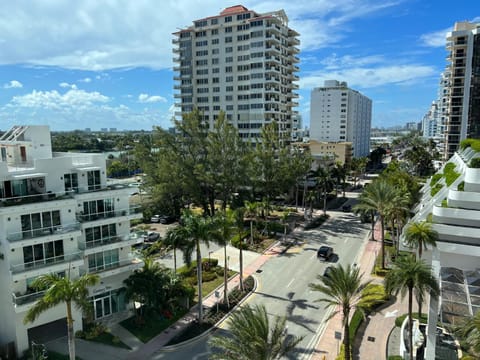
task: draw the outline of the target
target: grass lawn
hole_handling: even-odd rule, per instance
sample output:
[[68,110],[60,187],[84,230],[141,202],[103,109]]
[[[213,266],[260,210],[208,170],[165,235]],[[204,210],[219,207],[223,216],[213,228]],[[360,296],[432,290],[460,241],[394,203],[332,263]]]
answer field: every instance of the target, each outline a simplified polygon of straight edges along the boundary
[[185,310],[177,313],[170,319],[158,316],[149,316],[144,318],[145,322],[143,325],[137,325],[135,316],[129,318],[121,322],[120,324],[129,331],[133,334],[140,340],[145,343],[150,340],[173,324],[187,313],[189,309],[185,309]]
[[[206,296],[216,289],[218,286],[223,285],[224,280],[223,276],[217,276],[214,280],[210,281],[203,281],[202,284],[202,293],[204,297]],[[194,300],[196,303],[198,300],[198,287],[195,286],[195,295],[196,293]],[[236,272],[229,269],[228,274],[228,278],[229,278],[237,273]]]

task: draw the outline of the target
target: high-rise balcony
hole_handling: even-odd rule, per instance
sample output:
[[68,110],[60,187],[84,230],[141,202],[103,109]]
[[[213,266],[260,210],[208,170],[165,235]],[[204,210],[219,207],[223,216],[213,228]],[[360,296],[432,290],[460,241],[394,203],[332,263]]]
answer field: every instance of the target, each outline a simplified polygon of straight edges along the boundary
[[[21,274],[28,272],[34,272],[40,269],[44,269],[58,265],[63,265],[68,267],[70,263],[76,263],[77,266],[79,263],[83,263],[83,252],[75,252],[71,253],[53,257],[43,258],[28,262],[17,264],[13,264],[10,266],[10,270],[13,275]],[[53,272],[48,270],[47,272]]]
[[45,291],[38,291],[34,292],[30,291],[25,291],[27,292],[23,293],[18,292],[12,293],[12,301],[15,307],[19,307],[23,305],[32,304],[39,299],[44,295]]
[[3,198],[0,198],[0,207],[4,207],[22,205],[50,201],[55,201],[69,199],[73,199],[73,192],[49,192],[51,191],[43,193],[38,194],[28,194]]
[[143,216],[141,212],[141,206],[129,206],[131,207],[120,209],[115,209],[85,214],[81,213],[77,215],[77,220],[81,222],[81,223],[85,222],[94,221],[111,218],[118,217],[122,217],[126,216],[130,219],[140,218]]
[[7,239],[9,242],[13,242],[42,237],[56,235],[60,235],[69,234],[73,232],[80,232],[80,223],[76,222],[75,223],[65,224],[34,229],[16,232],[7,233]]
[[121,273],[125,273],[129,274],[135,270],[141,268],[143,265],[143,261],[136,257],[131,253],[128,258],[119,260],[106,264],[99,265],[94,267],[88,267],[88,270],[80,268],[80,277],[86,273],[91,273],[96,274],[103,278],[107,277]]
[[82,250],[92,249],[107,245],[114,244],[119,244],[127,246],[132,245],[144,242],[143,238],[140,234],[136,233],[131,233],[127,235],[117,235],[113,236],[105,237],[101,239],[86,241],[79,244],[79,248]]

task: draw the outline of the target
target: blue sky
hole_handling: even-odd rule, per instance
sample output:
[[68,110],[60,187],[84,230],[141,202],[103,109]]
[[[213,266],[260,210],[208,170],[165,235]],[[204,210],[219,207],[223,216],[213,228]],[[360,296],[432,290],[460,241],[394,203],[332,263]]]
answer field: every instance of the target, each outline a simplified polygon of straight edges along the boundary
[[[52,130],[68,130],[90,128],[144,129],[149,130],[154,126],[170,127],[173,110],[172,33],[200,18],[215,15],[226,7],[239,4],[215,0],[156,0],[114,1],[98,0],[64,1],[57,0],[43,1],[18,0],[0,2],[0,129],[4,130],[15,124],[49,124]],[[299,109],[305,125],[309,125],[310,90],[329,78],[344,81],[373,100],[373,126],[387,127],[412,121],[419,121],[437,95],[439,78],[446,64],[445,35],[456,21],[480,21],[480,1],[468,0],[451,1],[439,0],[317,0],[243,1],[243,5],[258,12],[285,9],[291,24],[301,35]]]

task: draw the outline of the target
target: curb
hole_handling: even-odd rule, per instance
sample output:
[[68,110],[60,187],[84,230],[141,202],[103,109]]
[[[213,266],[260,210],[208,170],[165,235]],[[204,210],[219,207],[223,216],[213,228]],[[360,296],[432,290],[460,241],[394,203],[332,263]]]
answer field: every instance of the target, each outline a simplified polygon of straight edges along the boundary
[[235,311],[239,307],[256,291],[257,285],[257,280],[255,276],[251,275],[254,280],[254,286],[252,290],[233,308],[223,317],[212,326],[212,327],[201,334],[177,344],[172,345],[168,346],[164,346],[160,349],[153,353],[167,352],[171,352],[179,349],[185,346],[195,342],[203,338],[212,332],[218,329],[223,322],[229,317],[231,313]]

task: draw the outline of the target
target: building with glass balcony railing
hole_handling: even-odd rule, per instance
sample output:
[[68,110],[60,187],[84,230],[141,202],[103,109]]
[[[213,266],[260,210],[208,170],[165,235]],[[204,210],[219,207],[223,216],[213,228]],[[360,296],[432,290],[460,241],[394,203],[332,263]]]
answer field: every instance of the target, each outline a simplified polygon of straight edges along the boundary
[[[52,153],[49,126],[15,126],[0,137],[0,286],[3,290],[0,294],[0,345],[15,342],[18,354],[22,353],[39,334],[45,335],[56,324],[65,322],[65,309],[59,306],[44,313],[34,323],[23,325],[23,319],[27,311],[42,294],[31,287],[32,281],[40,275],[48,273],[67,274],[73,279],[87,273],[97,273],[101,279],[100,284],[89,290],[96,320],[127,310],[123,280],[143,264],[132,254],[131,246],[143,240],[138,236],[130,234],[130,220],[142,218],[138,207],[129,206],[129,187],[119,185],[107,186],[105,160],[103,154]],[[75,331],[82,327],[82,314],[74,310]]]
[[[433,223],[432,228],[439,233],[435,248],[430,246],[423,252],[422,259],[432,265],[433,271],[439,282],[441,293],[439,298],[431,298],[428,305],[428,321],[425,359],[434,359],[445,349],[438,349],[442,345],[440,340],[435,338],[438,333],[436,327],[440,323],[447,327],[460,323],[466,317],[474,316],[480,309],[480,169],[471,160],[480,158],[480,153],[475,151],[470,146],[455,153],[435,176],[428,180],[421,191],[421,199],[414,210],[415,215],[409,222],[429,221]],[[401,249],[411,250],[404,241],[403,233],[400,244]],[[445,176],[445,168],[450,168],[449,173],[455,172],[455,176]]]
[[195,108],[200,109],[204,121],[213,131],[213,125],[220,111],[224,111],[229,122],[235,126],[244,140],[251,140],[259,136],[264,125],[273,122],[278,123],[280,135],[289,135],[296,131],[298,113],[295,109],[298,105],[298,94],[294,92],[298,87],[298,73],[299,34],[288,26],[288,18],[283,10],[262,13],[258,13],[243,6],[239,5],[225,8],[220,14],[194,21],[193,25],[182,29],[174,34],[173,44],[175,80],[174,89],[180,91],[173,95],[177,100],[175,105],[179,110],[174,115],[180,120],[183,113],[189,113]]

